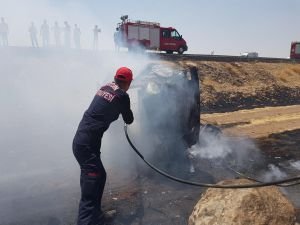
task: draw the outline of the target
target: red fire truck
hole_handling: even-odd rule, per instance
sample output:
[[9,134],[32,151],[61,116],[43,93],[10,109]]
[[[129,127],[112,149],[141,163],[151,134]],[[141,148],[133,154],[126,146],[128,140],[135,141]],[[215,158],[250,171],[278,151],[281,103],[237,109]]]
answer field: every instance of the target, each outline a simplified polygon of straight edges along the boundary
[[300,42],[292,42],[291,45],[290,58],[293,59],[300,59]]
[[174,52],[178,52],[178,54],[181,54],[188,49],[186,42],[178,32],[175,28],[169,27],[161,27],[159,23],[154,22],[140,21],[133,21],[129,20],[127,15],[121,17],[122,22],[118,23],[114,37],[116,46],[117,48],[122,47],[128,48],[128,50],[146,49],[150,50],[165,51],[170,54]]

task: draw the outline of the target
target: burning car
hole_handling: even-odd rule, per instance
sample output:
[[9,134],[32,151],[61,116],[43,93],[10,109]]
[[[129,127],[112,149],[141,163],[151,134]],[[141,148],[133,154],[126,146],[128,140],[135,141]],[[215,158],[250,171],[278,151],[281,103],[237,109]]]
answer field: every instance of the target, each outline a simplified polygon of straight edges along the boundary
[[190,169],[190,161],[186,150],[199,141],[200,121],[200,95],[199,78],[197,68],[192,66],[188,68],[177,68],[159,64],[150,64],[135,80],[134,89],[137,96],[137,107],[139,117],[137,118],[139,125],[139,135],[146,139],[143,143],[144,150],[146,147],[146,143],[153,149],[144,153],[147,154],[151,153],[150,157],[153,162],[161,168],[177,175],[182,176]]

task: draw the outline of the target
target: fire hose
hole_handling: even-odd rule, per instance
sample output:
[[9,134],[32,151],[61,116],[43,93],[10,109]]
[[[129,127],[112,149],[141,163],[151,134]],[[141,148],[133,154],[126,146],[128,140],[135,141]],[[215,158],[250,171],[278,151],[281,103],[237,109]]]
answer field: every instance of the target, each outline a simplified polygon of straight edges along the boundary
[[190,181],[179,178],[171,175],[163,171],[156,167],[145,159],[144,157],[132,142],[128,134],[128,128],[127,124],[124,124],[124,129],[126,138],[128,142],[131,147],[140,158],[152,169],[158,173],[174,181],[176,181],[184,184],[196,186],[200,187],[219,188],[235,189],[242,188],[253,188],[271,186],[275,185],[288,186],[294,185],[300,183],[300,175],[298,176],[293,177],[269,182],[262,182],[252,178],[250,179],[256,183],[247,184],[227,185],[218,184],[204,183]]
[[[249,176],[236,170],[229,166],[227,166],[227,168],[240,176],[249,180],[251,180],[259,183],[263,183],[264,182],[260,181],[259,180]],[[300,180],[290,183],[286,183],[278,184],[276,186],[284,187],[288,187],[293,186],[300,184]]]

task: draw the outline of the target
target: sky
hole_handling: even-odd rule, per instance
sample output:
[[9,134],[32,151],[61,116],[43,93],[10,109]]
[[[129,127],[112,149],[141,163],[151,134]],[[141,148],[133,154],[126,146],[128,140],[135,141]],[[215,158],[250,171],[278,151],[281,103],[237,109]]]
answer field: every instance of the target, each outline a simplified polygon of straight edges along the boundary
[[252,51],[258,52],[260,56],[279,57],[288,57],[291,41],[300,40],[300,32],[296,25],[300,18],[300,0],[294,0],[190,0],[186,1],[172,0],[155,1],[143,0],[145,1],[131,0],[123,1],[73,0],[0,0],[0,16],[4,16],[10,27],[10,41],[12,45],[29,45],[28,25],[32,20],[39,26],[45,18],[52,25],[56,20],[62,24],[66,19],[72,26],[76,23],[81,27],[84,48],[90,48],[92,37],[92,28],[97,23],[102,30],[101,37],[101,49],[113,49],[113,33],[121,15],[129,15],[129,19],[159,22],[162,26],[175,27],[187,42],[189,49],[188,53],[210,54],[213,50],[215,54],[228,55],[238,55],[243,52]]

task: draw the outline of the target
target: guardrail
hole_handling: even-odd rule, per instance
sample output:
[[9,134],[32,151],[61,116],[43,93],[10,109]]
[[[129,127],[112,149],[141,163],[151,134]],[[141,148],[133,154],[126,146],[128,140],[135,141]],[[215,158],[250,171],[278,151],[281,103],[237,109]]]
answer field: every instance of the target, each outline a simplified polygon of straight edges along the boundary
[[183,61],[181,60],[198,61],[208,61],[229,62],[258,62],[277,63],[300,63],[299,59],[278,58],[262,57],[249,57],[239,56],[219,55],[211,55],[191,54],[185,54],[181,55],[177,54],[169,54],[161,53],[157,54],[153,53],[156,57],[158,55],[161,59],[166,60],[170,60],[175,61],[173,60],[178,60]]

